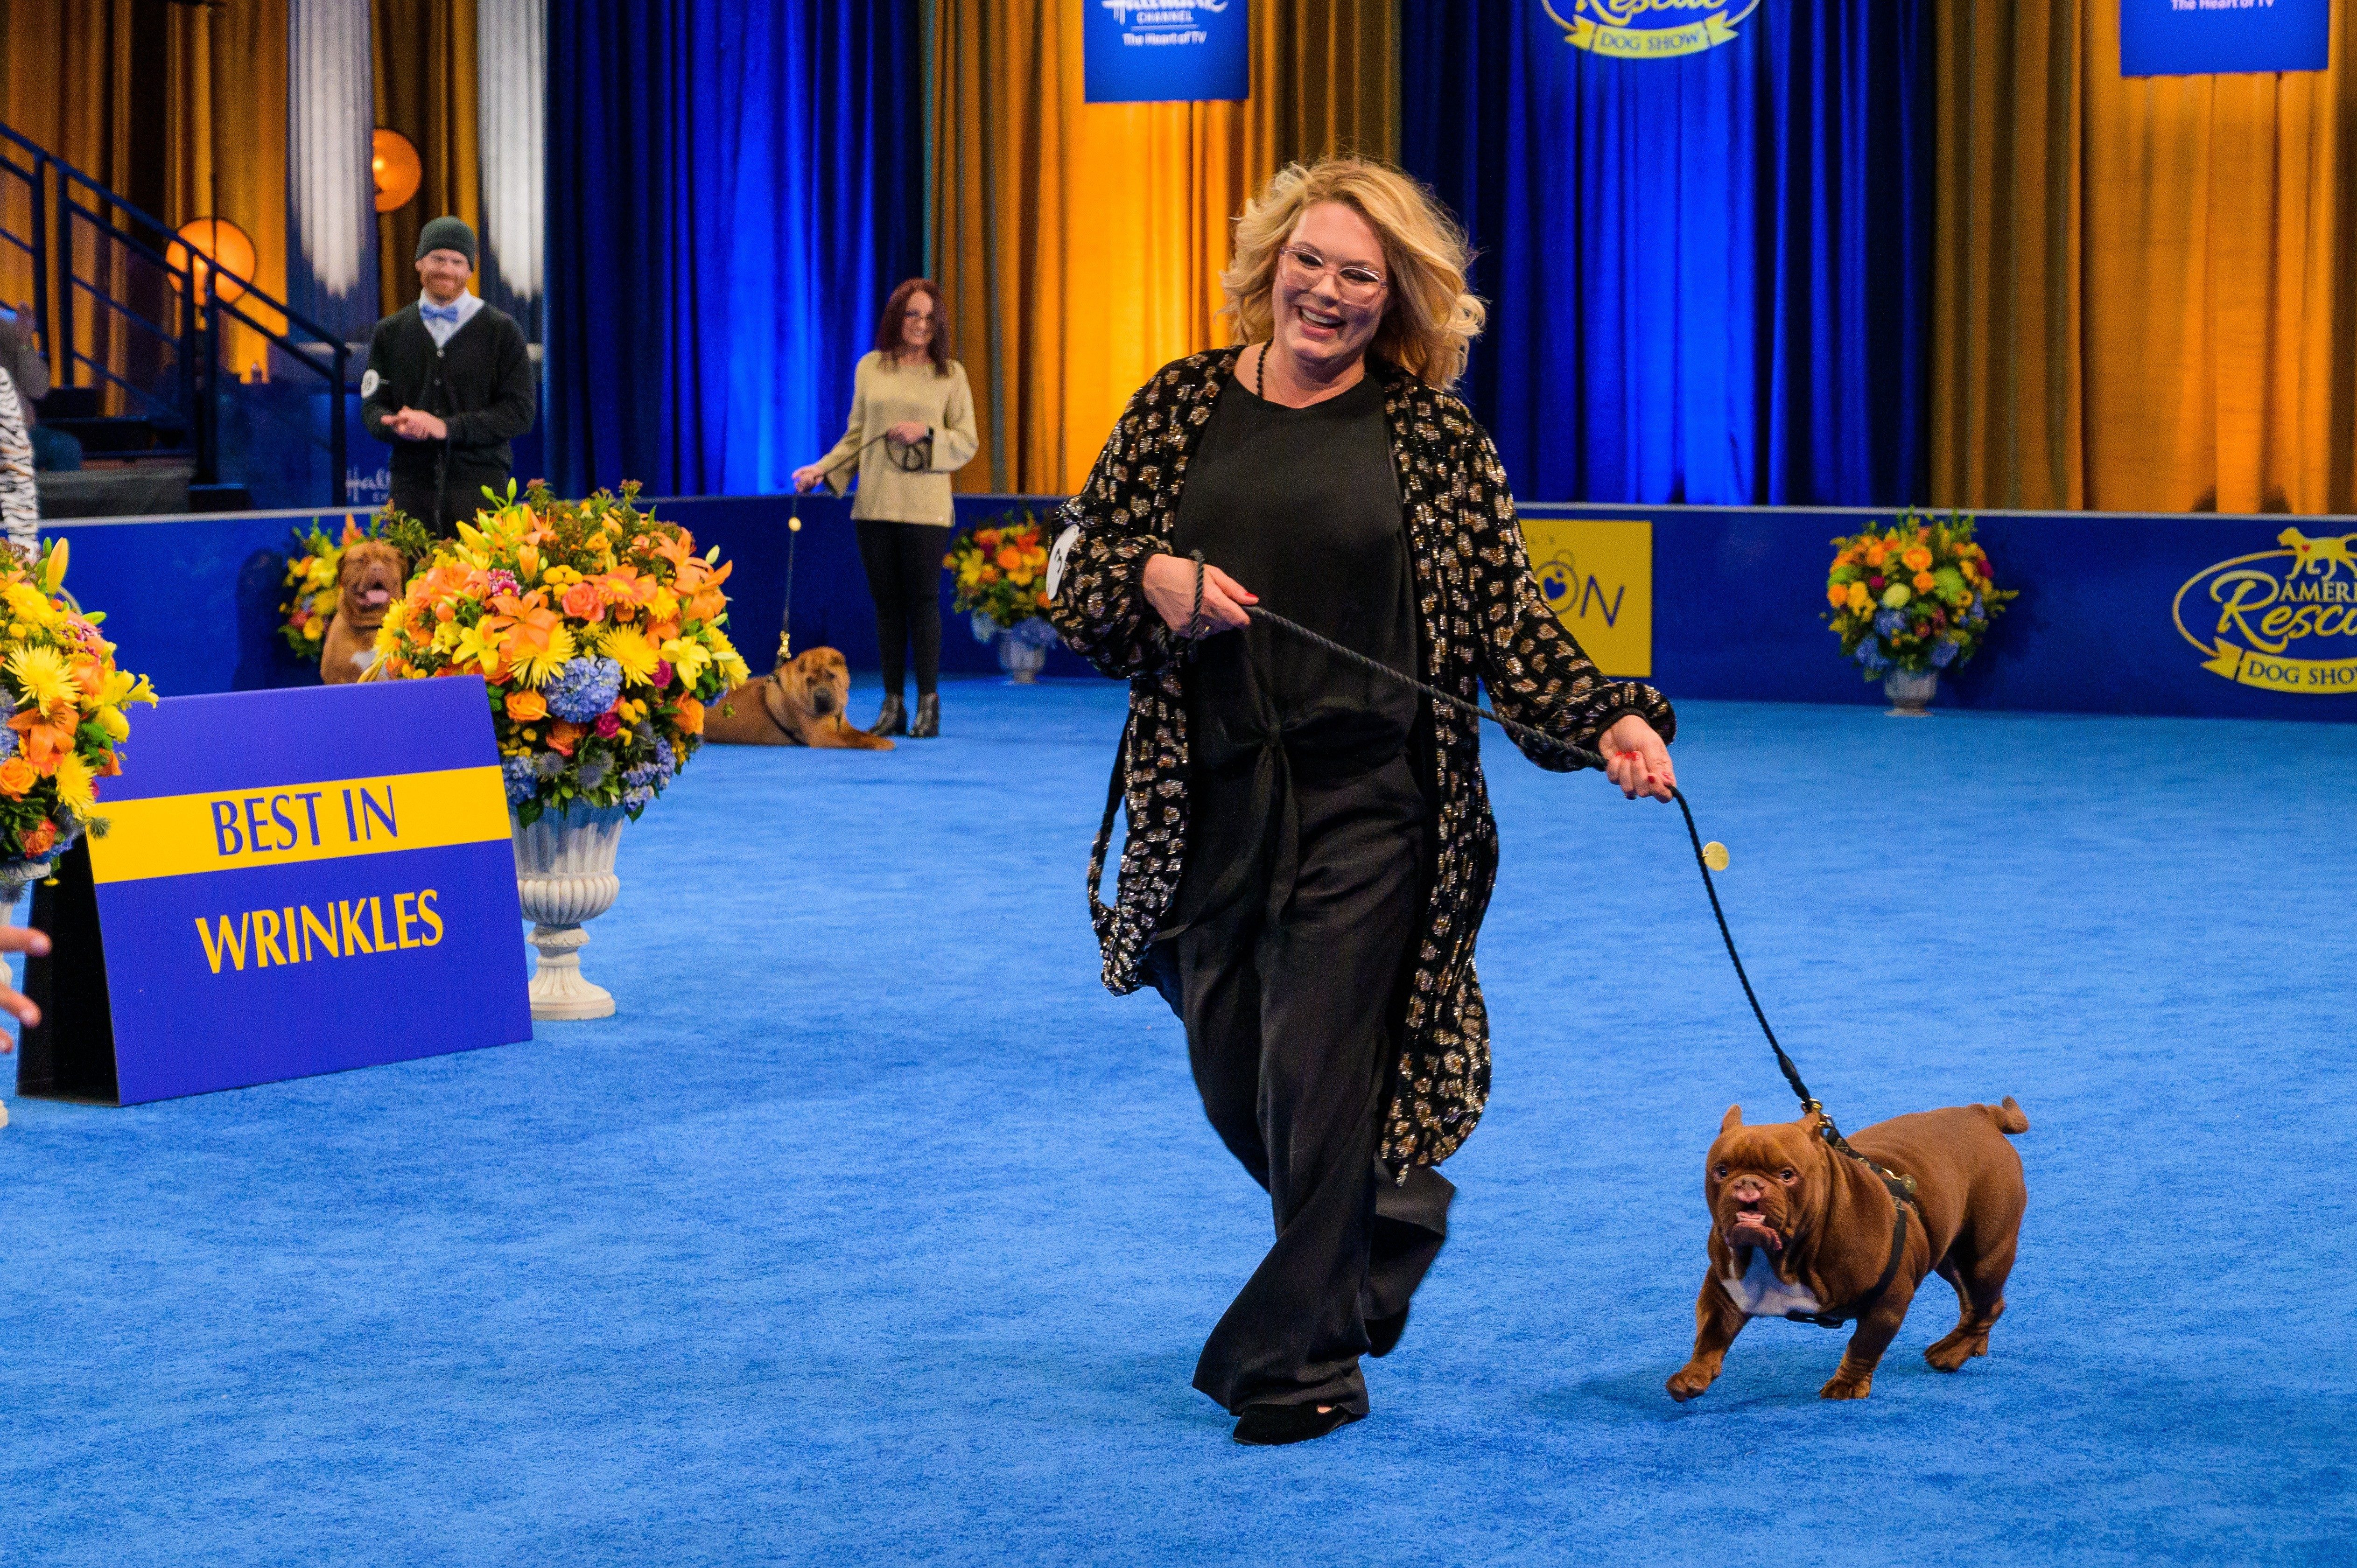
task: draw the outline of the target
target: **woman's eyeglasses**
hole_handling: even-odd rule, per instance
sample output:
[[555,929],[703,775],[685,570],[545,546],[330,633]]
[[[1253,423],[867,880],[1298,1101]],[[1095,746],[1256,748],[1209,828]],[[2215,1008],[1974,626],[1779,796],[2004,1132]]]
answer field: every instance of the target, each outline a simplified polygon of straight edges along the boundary
[[1313,248],[1298,243],[1280,247],[1279,255],[1294,273],[1297,283],[1313,283],[1331,269],[1340,291],[1345,297],[1362,300],[1372,296],[1385,286],[1384,274],[1361,264],[1352,263],[1333,267]]

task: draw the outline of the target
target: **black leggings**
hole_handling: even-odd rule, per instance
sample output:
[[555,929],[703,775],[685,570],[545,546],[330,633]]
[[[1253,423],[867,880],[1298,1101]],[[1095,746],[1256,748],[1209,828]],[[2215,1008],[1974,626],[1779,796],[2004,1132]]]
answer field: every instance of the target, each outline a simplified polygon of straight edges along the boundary
[[942,632],[938,590],[948,532],[947,526],[875,520],[856,520],[856,536],[876,612],[884,689],[889,694],[902,694],[905,684],[905,650],[913,642],[919,695],[933,694],[938,683]]

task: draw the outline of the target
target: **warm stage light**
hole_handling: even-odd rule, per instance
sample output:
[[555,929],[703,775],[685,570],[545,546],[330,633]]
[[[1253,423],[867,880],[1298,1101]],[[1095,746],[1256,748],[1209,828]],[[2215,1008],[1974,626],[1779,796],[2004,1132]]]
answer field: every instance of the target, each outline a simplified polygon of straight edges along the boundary
[[422,184],[422,164],[416,148],[405,135],[396,130],[380,128],[373,131],[371,167],[375,188],[374,206],[379,213],[398,209],[414,198]]
[[212,288],[212,298],[231,302],[243,294],[258,263],[254,242],[235,223],[223,219],[199,218],[184,224],[178,231],[178,240],[167,249],[167,261],[174,269],[193,268],[195,277],[201,283],[210,263],[218,264],[220,274]]

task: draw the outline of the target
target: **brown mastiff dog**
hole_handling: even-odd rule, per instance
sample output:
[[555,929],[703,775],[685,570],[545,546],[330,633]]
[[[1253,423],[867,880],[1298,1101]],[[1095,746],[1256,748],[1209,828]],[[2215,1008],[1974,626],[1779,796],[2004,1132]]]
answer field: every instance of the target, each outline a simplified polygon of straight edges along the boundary
[[778,665],[769,676],[736,688],[707,707],[704,737],[709,743],[893,750],[894,743],[849,725],[844,718],[849,682],[847,666],[841,653],[830,648],[817,648]]
[[375,637],[391,602],[402,593],[406,575],[406,561],[393,544],[375,540],[359,540],[344,549],[339,575],[339,600],[323,646],[319,672],[325,684],[357,682],[373,660]]
[[1912,1203],[1902,1203],[1877,1172],[1825,1143],[1815,1110],[1795,1122],[1745,1126],[1739,1105],[1729,1109],[1707,1156],[1705,1191],[1713,1221],[1707,1245],[1710,1265],[1696,1305],[1697,1330],[1692,1359],[1666,1384],[1680,1402],[1698,1396],[1717,1379],[1730,1343],[1752,1316],[1787,1316],[1833,1326],[1855,1317],[1858,1325],[1835,1375],[1819,1391],[1824,1399],[1867,1398],[1877,1364],[1900,1326],[1918,1285],[1934,1271],[1955,1289],[1961,1305],[1957,1326],[1925,1352],[1932,1368],[1949,1373],[1987,1351],[1988,1331],[2000,1316],[2027,1200],[2022,1165],[2006,1135],[2028,1131],[2028,1119],[2009,1096],[1998,1106],[1975,1104],[1901,1116],[1867,1128],[1847,1140],[1858,1155],[1914,1185]]

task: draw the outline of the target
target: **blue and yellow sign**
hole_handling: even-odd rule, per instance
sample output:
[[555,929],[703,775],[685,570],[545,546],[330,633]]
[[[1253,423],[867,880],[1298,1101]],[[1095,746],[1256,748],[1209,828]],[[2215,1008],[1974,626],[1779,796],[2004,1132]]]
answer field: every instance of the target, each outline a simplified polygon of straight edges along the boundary
[[2289,526],[2276,536],[2281,549],[2240,556],[2208,566],[2179,587],[2173,607],[2177,628],[2205,657],[2201,667],[2234,683],[2305,695],[2357,694],[2357,533],[2310,537]]
[[1629,59],[1665,59],[1702,52],[1737,38],[1736,26],[1756,11],[1761,0],[1540,0],[1549,17],[1563,29],[1569,45],[1602,56]]
[[1613,521],[1524,516],[1520,520],[1534,578],[1545,601],[1598,668],[1609,676],[1640,679],[1652,675],[1652,526],[1650,521]]
[[139,722],[124,778],[102,803],[111,829],[89,845],[102,937],[120,1103],[129,1103],[512,1042],[531,1037],[527,979],[508,813],[484,687],[479,677],[169,699]]

